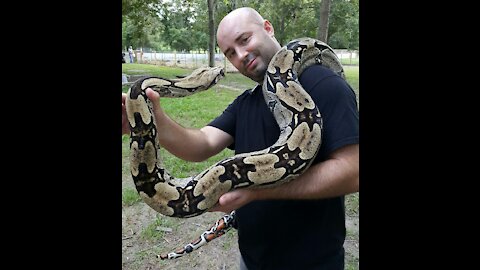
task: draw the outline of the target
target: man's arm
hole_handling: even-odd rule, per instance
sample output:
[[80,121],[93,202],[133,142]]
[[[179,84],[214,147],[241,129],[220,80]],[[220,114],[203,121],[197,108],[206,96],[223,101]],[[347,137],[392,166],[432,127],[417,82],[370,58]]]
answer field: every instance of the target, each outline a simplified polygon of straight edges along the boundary
[[240,189],[224,194],[219,200],[219,204],[209,211],[221,211],[227,213],[255,200],[276,199],[318,199],[335,197],[352,193],[359,191],[359,144],[355,144],[342,147],[334,151],[327,160],[313,165],[302,175],[288,183],[276,187],[261,189]]
[[[215,127],[207,126],[200,129],[196,129],[184,128],[166,115],[160,105],[160,97],[158,93],[150,89],[146,89],[146,95],[151,101],[153,106],[154,116],[157,127],[158,137],[160,143],[167,151],[180,158],[189,161],[202,161],[218,153],[233,142],[233,137],[227,133]],[[126,118],[125,104],[126,95],[122,93],[122,133],[125,134],[129,133],[128,122]]]

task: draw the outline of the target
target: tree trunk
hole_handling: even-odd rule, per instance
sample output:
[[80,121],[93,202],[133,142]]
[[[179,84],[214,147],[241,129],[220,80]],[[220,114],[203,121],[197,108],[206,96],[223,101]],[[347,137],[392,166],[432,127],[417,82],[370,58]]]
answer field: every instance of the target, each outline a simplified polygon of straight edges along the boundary
[[209,66],[214,68],[215,64],[214,60],[215,56],[215,35],[216,37],[214,22],[214,1],[216,0],[207,0],[208,2],[208,6],[209,26],[209,37],[210,35],[209,42]]
[[329,17],[331,0],[321,0],[320,9],[320,15],[319,26],[317,36],[318,39],[326,43],[328,42],[328,33]]

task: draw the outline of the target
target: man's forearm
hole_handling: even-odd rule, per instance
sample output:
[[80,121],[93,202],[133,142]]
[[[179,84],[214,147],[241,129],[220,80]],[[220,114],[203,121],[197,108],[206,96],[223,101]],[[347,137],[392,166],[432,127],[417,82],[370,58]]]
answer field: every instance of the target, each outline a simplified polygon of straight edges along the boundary
[[335,151],[329,159],[321,163],[311,166],[307,171],[291,182],[276,187],[261,189],[238,189],[227,193],[221,196],[219,200],[219,204],[209,211],[221,211],[226,213],[239,208],[255,200],[294,199],[319,199],[335,197],[352,193],[359,191],[359,151],[358,144],[343,147]]
[[153,108],[153,114],[156,125],[157,133],[157,137],[161,146],[174,155],[184,160],[191,161],[201,161],[212,155],[205,134],[201,131],[197,129],[188,129],[183,127],[167,116],[160,105],[159,94],[150,89],[147,89],[147,96],[151,99]]
[[254,199],[318,199],[335,197],[352,193],[359,191],[359,175],[358,152],[358,145],[350,145],[336,151],[333,157],[321,163],[313,165],[303,174],[289,183],[268,189],[263,189],[255,190]]
[[202,132],[198,129],[193,129],[185,128],[180,125],[165,115],[164,115],[161,120],[156,120],[157,124],[158,138],[161,145],[168,151],[179,158],[189,161],[201,161],[208,158],[207,144]]

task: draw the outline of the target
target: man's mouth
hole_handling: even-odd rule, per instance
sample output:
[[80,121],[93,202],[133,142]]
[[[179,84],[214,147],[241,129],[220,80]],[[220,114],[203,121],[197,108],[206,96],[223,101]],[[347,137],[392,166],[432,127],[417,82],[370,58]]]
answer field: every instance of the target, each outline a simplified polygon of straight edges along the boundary
[[245,61],[247,64],[245,66],[247,70],[250,68],[255,61],[256,57],[252,54],[249,54],[247,57],[246,61]]
[[253,59],[249,61],[246,67],[247,70],[250,69],[250,68],[253,64],[255,62],[256,58],[254,57]]

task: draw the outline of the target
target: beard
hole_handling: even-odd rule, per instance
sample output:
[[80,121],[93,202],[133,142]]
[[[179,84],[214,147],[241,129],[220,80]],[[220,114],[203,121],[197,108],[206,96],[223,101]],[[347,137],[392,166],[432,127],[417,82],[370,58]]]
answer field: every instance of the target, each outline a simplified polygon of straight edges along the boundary
[[[244,69],[243,70],[242,74],[259,83],[262,83],[267,69],[267,65],[266,65],[263,60],[261,56],[260,58],[257,53],[249,53],[243,62]],[[248,69],[248,65],[251,61],[255,60],[255,67],[252,68],[254,69]]]

